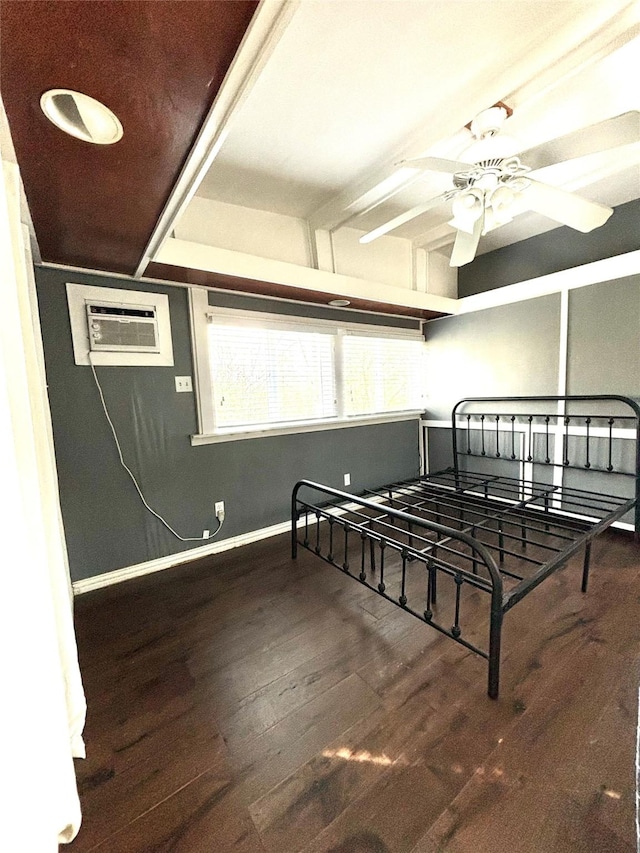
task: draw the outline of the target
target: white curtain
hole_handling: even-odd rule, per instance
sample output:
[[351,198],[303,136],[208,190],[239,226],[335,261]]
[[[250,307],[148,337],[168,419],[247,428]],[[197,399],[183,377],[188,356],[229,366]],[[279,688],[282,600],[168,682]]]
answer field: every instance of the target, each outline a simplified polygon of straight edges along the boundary
[[58,843],[72,840],[79,828],[81,816],[72,756],[85,756],[82,735],[86,708],[79,670],[72,616],[72,600],[60,510],[28,234],[20,219],[20,182],[17,164],[3,160],[0,188],[0,524],[2,535],[0,565],[0,799],[0,849],[21,853],[46,853],[58,850]]

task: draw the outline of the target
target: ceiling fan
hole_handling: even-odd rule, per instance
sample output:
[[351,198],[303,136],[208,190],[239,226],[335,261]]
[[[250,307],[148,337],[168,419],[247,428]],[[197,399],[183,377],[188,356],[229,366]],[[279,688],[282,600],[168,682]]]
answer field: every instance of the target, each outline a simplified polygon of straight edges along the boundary
[[400,167],[451,174],[454,186],[437,196],[401,214],[363,235],[359,242],[368,243],[408,222],[442,203],[451,201],[453,217],[449,224],[457,229],[450,265],[454,267],[465,265],[474,259],[481,235],[509,222],[517,215],[526,211],[534,211],[572,228],[586,233],[603,225],[613,213],[612,208],[531,178],[531,173],[548,166],[600,152],[632,142],[637,142],[640,136],[640,114],[636,111],[627,112],[517,153],[520,146],[516,140],[501,132],[503,124],[512,111],[502,102],[480,113],[468,126],[474,140],[457,161],[433,157],[423,157],[401,161]]

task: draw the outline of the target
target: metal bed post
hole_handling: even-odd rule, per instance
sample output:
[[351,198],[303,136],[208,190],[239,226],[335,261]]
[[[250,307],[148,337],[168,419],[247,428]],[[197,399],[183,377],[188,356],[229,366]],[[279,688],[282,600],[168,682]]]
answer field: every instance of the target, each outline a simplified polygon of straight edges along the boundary
[[456,417],[457,408],[464,401],[460,401],[453,407],[451,416],[452,424],[452,443],[453,461],[455,485],[456,489],[459,489],[460,485],[459,474],[458,449],[457,440]]
[[494,700],[498,699],[499,693],[500,661],[501,641],[501,632],[504,613],[502,607],[502,596],[501,591],[494,586],[492,592],[490,625],[489,650],[488,693],[489,698]]
[[297,522],[298,518],[297,509],[297,496],[301,483],[297,483],[293,489],[291,501],[291,555],[293,560],[297,559],[297,550],[298,546],[297,537]]
[[585,543],[585,551],[583,567],[583,571],[581,591],[586,594],[588,583],[590,562],[592,541],[590,540]]
[[634,516],[634,538],[636,542],[640,541],[640,407],[636,403],[635,410],[637,416],[636,427],[636,457],[635,496],[636,500]]

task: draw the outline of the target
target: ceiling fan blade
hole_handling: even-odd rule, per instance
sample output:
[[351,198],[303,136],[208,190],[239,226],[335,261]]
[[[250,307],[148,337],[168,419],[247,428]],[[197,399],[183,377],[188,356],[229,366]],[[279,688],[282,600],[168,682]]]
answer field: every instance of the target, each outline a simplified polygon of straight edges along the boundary
[[632,110],[540,144],[522,152],[518,156],[521,161],[533,171],[563,162],[640,141],[640,111]]
[[470,234],[464,231],[459,230],[456,237],[450,261],[450,267],[460,267],[469,263],[475,258],[476,253],[483,227],[483,221],[484,217],[481,216],[475,223],[473,233]]
[[473,167],[468,163],[460,162],[447,159],[432,157],[421,157],[401,161],[398,165],[411,167],[429,171],[443,172],[449,174],[455,174],[468,171]]
[[385,223],[360,237],[359,242],[363,244],[371,242],[376,239],[410,221],[447,200],[457,193],[457,191],[447,190],[446,192],[397,216]]
[[584,233],[588,232],[603,225],[609,218],[613,212],[612,208],[586,199],[582,197],[553,186],[528,179],[529,187],[522,191],[521,199],[526,208]]

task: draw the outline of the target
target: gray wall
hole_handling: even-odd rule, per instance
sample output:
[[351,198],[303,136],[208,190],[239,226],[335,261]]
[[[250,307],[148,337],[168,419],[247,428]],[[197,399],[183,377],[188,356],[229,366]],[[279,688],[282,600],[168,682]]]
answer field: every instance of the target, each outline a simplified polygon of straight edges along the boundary
[[640,247],[640,200],[635,200],[615,208],[613,214],[604,226],[586,234],[564,226],[503,248],[479,256],[470,264],[460,268],[458,274],[458,295],[462,297],[493,289],[636,250]]
[[560,295],[551,295],[462,315],[437,319],[426,324],[428,379],[428,415],[433,418],[447,418],[454,403],[463,397],[500,395],[553,394],[557,392],[558,361],[560,332]]
[[[560,295],[552,295],[453,317],[443,318],[426,323],[428,386],[427,416],[431,419],[449,419],[452,407],[459,399],[481,396],[543,395],[557,393],[560,328]],[[428,431],[429,469],[435,471],[450,466],[452,462],[450,430],[435,428]]]
[[[429,322],[426,327],[429,367],[429,418],[449,419],[451,406],[459,399],[470,396],[555,395],[558,389],[560,320],[560,295],[553,295]],[[620,394],[640,400],[640,275],[600,283],[569,291],[567,332],[567,394]],[[581,488],[599,488],[614,493],[633,496],[631,478],[567,471],[565,483]],[[432,427],[428,432],[430,470],[435,471],[452,464],[450,429]],[[614,464],[633,470],[633,441],[623,441],[615,450]],[[594,403],[589,405],[594,414],[607,409],[608,414],[630,414],[627,409]],[[605,453],[606,447],[595,442],[591,449],[594,455]],[[544,479],[543,467],[536,466],[535,478]]]
[[[36,276],[63,517],[73,581],[199,546],[203,542],[181,543],[144,509],[131,481],[121,466],[89,367],[74,365],[65,284],[71,282],[165,293],[169,296],[175,367],[97,367],[98,374],[122,447],[124,458],[136,474],[147,501],[183,536],[201,536],[204,528],[215,529],[212,508],[215,500],[225,500],[226,518],[221,538],[227,538],[287,520],[291,488],[298,479],[309,478],[342,488],[342,473],[351,473],[351,491],[417,475],[419,462],[417,422],[392,423],[192,447],[189,438],[197,429],[194,395],[175,392],[174,375],[193,375],[186,289],[37,267]],[[244,307],[255,306],[254,300],[220,296],[218,301]],[[372,316],[362,315],[363,321],[372,322]],[[273,302],[261,305],[273,311]]]
[[567,393],[576,394],[613,393],[636,397],[640,396],[640,275],[611,282],[604,282],[569,292],[568,360]]

